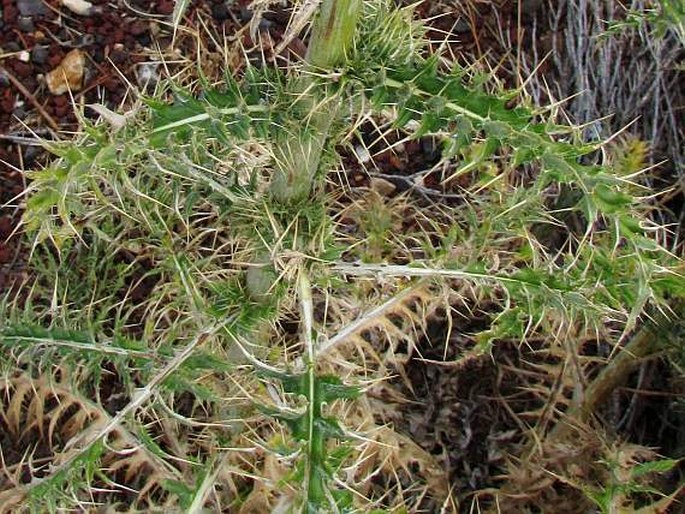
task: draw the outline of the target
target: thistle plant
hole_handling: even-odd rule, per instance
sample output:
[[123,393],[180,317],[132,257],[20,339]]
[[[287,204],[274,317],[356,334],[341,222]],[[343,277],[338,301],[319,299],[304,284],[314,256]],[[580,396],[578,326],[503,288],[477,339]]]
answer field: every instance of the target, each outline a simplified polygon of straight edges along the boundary
[[[518,98],[520,92],[499,90],[477,72],[429,54],[422,25],[388,0],[324,0],[314,20],[306,59],[286,70],[250,64],[239,79],[228,73],[218,84],[203,76],[196,90],[171,82],[141,104],[122,127],[82,120],[83,132],[73,143],[45,145],[58,158],[45,169],[32,172],[23,225],[31,247],[32,279],[20,296],[5,303],[0,343],[7,354],[4,409],[18,435],[20,423],[49,428],[48,442],[60,425],[67,427],[47,464],[35,463],[29,451],[16,469],[31,469],[31,481],[19,479],[0,494],[3,501],[56,510],[76,505],[125,504],[127,508],[232,511],[367,511],[372,508],[413,509],[445,504],[450,488],[432,457],[375,419],[367,393],[402,367],[400,343],[412,351],[429,316],[459,298],[490,307],[488,328],[473,336],[472,354],[486,354],[500,341],[542,337],[547,345],[576,353],[579,340],[600,334],[618,349],[642,321],[684,294],[681,262],[658,243],[663,229],[649,220],[649,193],[640,187],[637,169],[586,163],[585,157],[603,150],[602,143],[582,143],[575,128],[559,125]],[[365,119],[403,135],[404,142],[430,137],[439,143],[440,163],[413,176],[409,194],[390,199],[368,189],[352,191],[335,178],[341,167],[340,152],[351,152]],[[48,387],[28,392],[26,378],[59,386],[84,415],[44,406]],[[410,192],[425,190],[429,177],[440,179],[427,198]],[[405,488],[413,466],[422,491]],[[340,212],[363,222],[349,228]],[[380,215],[368,215],[373,201]]]

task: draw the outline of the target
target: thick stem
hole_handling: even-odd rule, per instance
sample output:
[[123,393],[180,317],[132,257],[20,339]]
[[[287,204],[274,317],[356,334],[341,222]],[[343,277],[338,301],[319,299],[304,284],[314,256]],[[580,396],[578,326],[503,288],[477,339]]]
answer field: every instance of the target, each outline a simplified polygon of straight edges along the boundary
[[[340,112],[340,102],[323,88],[318,86],[312,74],[305,74],[300,78],[295,80],[289,88],[294,104],[291,112],[298,113],[274,143],[274,173],[269,191],[272,200],[281,206],[297,204],[307,199],[310,195],[315,182],[325,144],[329,136],[330,129]],[[314,23],[306,58],[308,64],[311,68],[324,71],[343,64],[352,44],[363,0],[324,0]],[[269,295],[275,274],[268,255],[268,250],[264,249],[254,260],[259,265],[248,272],[247,287],[253,297],[260,301]]]
[[[270,187],[272,198],[279,204],[289,204],[298,203],[306,199],[310,195],[319,167],[324,147],[332,121],[337,115],[337,106],[333,105],[328,106],[312,105],[309,110],[315,111],[310,114],[308,122],[301,122],[302,128],[300,133],[291,132],[280,137],[274,149],[275,170]],[[301,98],[300,103],[312,103],[313,98]]]
[[[275,172],[270,191],[276,202],[284,204],[302,201],[310,194],[319,165],[323,149],[333,122],[337,117],[339,111],[338,102],[334,99],[322,97],[326,92],[313,87],[315,79],[310,75],[306,75],[293,84],[291,91],[295,104],[303,119],[292,127],[292,132],[285,134],[276,142],[275,155]],[[309,65],[314,68],[327,70],[344,63],[349,49],[352,44],[356,26],[361,9],[361,0],[324,0],[313,26],[312,35],[306,58]]]
[[328,0],[323,2],[318,16],[314,24],[306,58],[307,62],[314,67],[327,69],[344,63],[349,48],[352,43],[355,30],[361,7],[361,0]]

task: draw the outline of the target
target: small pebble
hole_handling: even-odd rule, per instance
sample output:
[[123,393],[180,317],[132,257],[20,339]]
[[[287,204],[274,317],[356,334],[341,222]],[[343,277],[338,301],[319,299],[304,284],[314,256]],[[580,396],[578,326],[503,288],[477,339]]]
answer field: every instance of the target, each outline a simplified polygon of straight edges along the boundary
[[5,6],[2,13],[2,18],[5,23],[10,24],[14,23],[18,14],[18,10],[11,4]]
[[0,217],[0,240],[4,240],[9,237],[13,230],[11,217],[7,216]]
[[22,105],[13,110],[12,115],[17,119],[22,120],[26,117],[27,113],[26,108]]
[[29,165],[33,163],[37,158],[41,156],[42,152],[42,147],[33,145],[29,145],[25,147],[23,158],[25,165]]
[[244,23],[250,21],[252,18],[253,14],[252,10],[246,7],[241,7],[239,13],[238,18],[239,16],[240,21]]
[[159,75],[157,69],[159,64],[153,63],[144,63],[136,68],[136,77],[138,82],[142,87],[153,86],[156,84],[159,79]]
[[111,52],[109,55],[110,60],[115,64],[120,64],[126,61],[127,56],[123,48],[119,48],[115,47]]
[[133,36],[138,36],[148,31],[148,24],[142,20],[138,20],[129,25],[129,31]]
[[149,28],[150,35],[157,37],[161,33],[161,29],[158,23],[152,23]]
[[50,67],[54,67],[58,66],[60,62],[61,62],[64,55],[60,53],[54,53],[50,55],[48,59],[48,63]]
[[17,21],[17,26],[21,31],[26,32],[32,32],[36,29],[32,18],[24,16],[20,16]]
[[431,137],[422,137],[420,141],[421,150],[424,154],[428,160],[433,160],[439,158],[440,154],[440,149],[436,142],[435,138]]
[[59,65],[47,74],[45,78],[49,91],[54,95],[60,95],[70,91],[79,91],[83,86],[83,79],[85,71],[85,54],[78,49],[72,49],[64,58]]
[[12,258],[12,252],[9,246],[5,244],[0,242],[0,264],[5,264],[9,262]]
[[463,34],[471,31],[471,27],[467,21],[461,18],[457,20],[457,21],[453,27],[452,30],[455,34]]
[[47,47],[40,45],[36,45],[31,52],[31,59],[34,63],[39,64],[43,64],[47,61],[49,53]]
[[97,33],[107,37],[109,37],[113,30],[111,23],[110,23],[106,21],[99,25],[98,25],[96,29]]
[[17,77],[21,78],[25,78],[31,75],[32,70],[31,66],[23,62],[15,62],[13,68],[15,73]]
[[54,108],[54,113],[57,118],[61,119],[66,117],[70,110],[68,106],[58,106]]
[[91,34],[83,34],[83,35],[76,39],[74,43],[75,43],[74,46],[81,47],[85,46],[89,46],[93,44],[95,40],[95,37]]
[[18,42],[14,41],[10,41],[4,45],[4,50],[5,52],[10,53],[18,52],[22,49]]
[[159,14],[168,15],[172,14],[174,9],[174,0],[162,0],[157,3],[157,11]]
[[211,9],[213,18],[219,21],[226,21],[229,17],[229,7],[223,2],[219,4],[214,4]]
[[371,155],[367,148],[363,145],[358,144],[354,146],[354,152],[360,164],[365,164],[371,160]]
[[4,97],[0,98],[0,112],[7,113],[9,113],[13,111],[15,102],[13,97],[11,96],[7,96],[9,97]]
[[31,57],[29,52],[25,50],[19,53],[18,58],[21,62],[27,63],[30,61]]
[[120,82],[119,81],[116,77],[110,77],[104,81],[103,86],[110,92],[119,90],[122,87]]
[[16,4],[20,14],[23,16],[32,16],[43,15],[49,13],[49,10],[44,1],[40,0],[17,0]]

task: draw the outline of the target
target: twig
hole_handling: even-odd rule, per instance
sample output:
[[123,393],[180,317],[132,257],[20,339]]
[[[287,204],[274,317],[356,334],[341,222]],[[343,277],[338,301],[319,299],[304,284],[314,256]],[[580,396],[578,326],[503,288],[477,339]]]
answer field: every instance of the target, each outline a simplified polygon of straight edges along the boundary
[[[618,388],[626,381],[631,372],[647,358],[654,355],[665,347],[663,337],[669,337],[673,330],[673,326],[677,321],[660,316],[657,321],[649,322],[639,330],[593,381],[585,391],[581,402],[571,407],[565,415],[566,422],[557,423],[547,439],[560,440],[571,435],[575,425],[586,423]],[[677,304],[674,309],[676,313],[680,312],[680,308]]]
[[278,55],[289,46],[307,24],[317,10],[322,0],[306,0],[304,4],[292,15],[289,23],[281,41],[276,48],[274,53]]
[[33,138],[8,134],[0,134],[0,140],[6,140],[11,142],[17,144],[25,146],[43,146],[40,140],[34,137]]
[[[419,184],[415,177],[426,173],[426,170],[422,170],[411,175],[406,176],[372,172],[368,175],[373,178],[380,178],[388,181],[398,188],[399,192],[409,191],[411,193],[416,193],[426,200],[432,202],[435,197],[444,200],[465,200],[464,194],[442,192]],[[398,183],[403,184],[406,189],[397,186]]]
[[148,359],[155,359],[155,355],[150,352],[140,351],[114,346],[107,342],[94,343],[92,344],[62,339],[55,339],[47,337],[36,337],[8,334],[3,336],[4,340],[19,342],[23,341],[32,343],[34,349],[53,346],[59,347],[63,347],[104,354],[118,355],[132,358],[134,357]]
[[22,83],[8,70],[0,65],[0,71],[7,75],[10,81],[31,103],[35,107],[39,113],[46,121],[51,128],[57,132],[60,132],[60,127],[37,100],[34,95],[30,93]]

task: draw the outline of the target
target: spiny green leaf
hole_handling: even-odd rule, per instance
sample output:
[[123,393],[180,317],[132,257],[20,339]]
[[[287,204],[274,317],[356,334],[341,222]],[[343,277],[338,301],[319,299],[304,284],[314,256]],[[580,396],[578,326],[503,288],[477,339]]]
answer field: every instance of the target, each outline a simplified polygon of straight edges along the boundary
[[623,208],[632,204],[634,200],[631,196],[607,185],[600,183],[594,189],[592,193],[600,208],[605,212],[611,213],[619,211]]
[[680,460],[672,459],[661,459],[654,461],[640,463],[631,468],[631,478],[636,479],[651,473],[664,473],[671,470],[680,463]]

